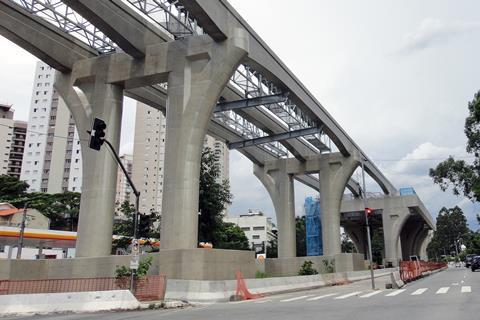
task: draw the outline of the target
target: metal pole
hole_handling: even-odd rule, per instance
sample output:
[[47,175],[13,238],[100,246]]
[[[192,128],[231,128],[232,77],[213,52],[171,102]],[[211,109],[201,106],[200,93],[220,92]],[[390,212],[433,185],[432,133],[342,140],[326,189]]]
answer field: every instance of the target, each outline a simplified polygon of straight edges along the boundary
[[[367,236],[368,248],[368,256],[370,265],[372,289],[375,290],[375,283],[374,279],[373,262],[372,252],[371,239],[370,234],[369,219],[366,213],[366,210],[364,210],[365,217],[366,223]],[[363,192],[362,196],[364,204],[365,209],[368,208],[367,203],[366,191],[365,182],[365,174],[364,161],[365,161],[362,156],[362,159],[361,163],[362,169]]]
[[22,250],[24,241],[24,234],[26,221],[27,213],[27,208],[28,202],[25,202],[23,210],[22,219],[20,228],[19,241],[17,251],[16,259],[21,259]]

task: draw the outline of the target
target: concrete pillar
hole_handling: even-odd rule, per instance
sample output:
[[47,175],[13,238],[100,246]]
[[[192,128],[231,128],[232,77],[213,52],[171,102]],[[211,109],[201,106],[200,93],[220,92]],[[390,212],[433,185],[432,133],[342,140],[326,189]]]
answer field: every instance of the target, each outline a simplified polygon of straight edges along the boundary
[[198,211],[199,177],[201,154],[208,124],[215,106],[223,89],[236,68],[247,53],[248,47],[248,37],[244,30],[236,29],[227,40],[217,43],[207,36],[189,37],[182,40],[185,46],[179,46],[177,54],[172,54],[171,69],[168,78],[168,91],[166,117],[166,135],[163,202],[161,232],[161,249],[181,249],[196,248],[198,239]]
[[401,231],[405,223],[410,215],[409,209],[405,207],[389,207],[389,201],[385,201],[385,207],[382,213],[382,219],[384,236],[385,256],[385,264],[387,265],[391,263],[393,266],[397,266],[399,261],[402,257],[402,248],[400,236]]
[[419,253],[420,259],[427,261],[428,259],[428,257],[427,248],[432,239],[433,235],[433,230],[429,230],[427,231],[427,235],[423,240],[423,241],[420,246]]
[[368,245],[367,243],[366,230],[364,226],[358,226],[354,227],[344,227],[345,232],[349,235],[350,238],[353,242],[358,253],[364,254],[366,260],[366,254]]
[[402,254],[404,260],[409,260],[410,256],[414,255],[418,255],[417,247],[419,242],[423,241],[422,234],[426,232],[423,228],[423,223],[419,223],[413,224],[414,223],[409,223],[404,226],[401,234],[402,244]]
[[322,228],[323,252],[325,256],[331,256],[341,253],[340,217],[341,219],[340,209],[341,203],[346,185],[351,176],[359,164],[359,156],[353,154],[349,157],[345,157],[338,153],[320,156],[320,169],[319,173],[320,189],[320,197]]
[[[82,190],[76,246],[76,257],[84,257],[107,256],[111,254],[111,249],[116,181],[118,166],[114,158],[105,145],[98,151],[89,148],[89,136],[85,131],[90,130],[94,118],[99,118],[105,121],[107,125],[106,131],[106,137],[118,152],[119,147],[123,99],[123,87],[119,85],[108,84],[103,77],[97,76],[79,81],[74,75],[57,73],[55,87],[69,108],[75,120],[81,140],[83,173],[82,180]],[[82,92],[77,91],[74,86],[80,88]]]
[[270,171],[266,172],[263,167],[254,164],[254,175],[260,180],[267,190],[270,196],[274,206],[277,220],[278,236],[278,258],[285,258],[296,257],[296,237],[295,214],[294,191],[293,175],[285,173],[285,162],[280,160],[280,169]]

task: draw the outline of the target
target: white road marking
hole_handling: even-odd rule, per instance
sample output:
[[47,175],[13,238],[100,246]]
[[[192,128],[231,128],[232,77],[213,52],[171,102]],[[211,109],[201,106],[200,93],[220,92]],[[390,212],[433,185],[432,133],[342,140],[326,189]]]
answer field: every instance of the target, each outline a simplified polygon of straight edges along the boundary
[[301,296],[287,299],[281,300],[279,301],[282,302],[288,302],[304,299],[311,296],[312,295],[303,295],[305,296]]
[[407,290],[405,289],[400,289],[396,290],[386,295],[386,296],[390,297],[398,295],[404,292],[405,291]]
[[452,285],[457,286],[458,285],[458,281],[457,283],[452,283]]
[[229,302],[229,304],[239,304],[249,302],[255,301],[250,299],[249,300],[245,300],[237,301]]
[[439,289],[438,289],[436,293],[437,294],[445,294],[449,291],[450,287],[443,287]]
[[428,290],[428,288],[422,288],[418,289],[412,293],[410,294],[413,295],[420,295],[424,293],[424,292]]
[[327,294],[307,299],[307,301],[314,301],[329,297],[339,294],[337,293],[330,293],[332,294]]
[[469,293],[473,292],[471,290],[471,286],[462,286],[461,291],[461,293]]
[[360,298],[368,298],[375,295],[380,293],[384,291],[381,290],[376,290],[378,291],[374,291],[364,295],[360,296]]
[[336,299],[346,299],[346,298],[360,294],[363,291],[357,291],[355,292],[354,292],[340,296],[333,298]]
[[259,304],[269,302],[271,302],[271,300],[267,299],[264,300],[256,301],[255,304]]

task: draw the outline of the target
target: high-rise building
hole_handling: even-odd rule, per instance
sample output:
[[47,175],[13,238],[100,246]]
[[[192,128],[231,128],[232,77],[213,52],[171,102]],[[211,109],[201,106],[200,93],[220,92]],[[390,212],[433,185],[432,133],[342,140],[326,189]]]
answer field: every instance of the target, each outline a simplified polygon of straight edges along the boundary
[[[134,195],[131,187],[123,172],[120,167],[117,173],[116,199],[117,206],[121,204],[125,201],[128,201],[133,204],[135,200],[133,199]],[[120,155],[120,159],[130,177],[132,175],[133,161],[133,155],[125,154],[121,156]]]
[[165,145],[166,122],[164,116],[160,111],[142,103],[137,103],[135,127],[133,162],[133,181],[140,192],[140,202],[139,211],[142,213],[148,213],[152,210],[161,213],[162,206],[163,186],[163,176]]
[[0,104],[0,175],[7,174],[16,178],[20,178],[21,169],[24,149],[27,124],[26,122],[13,120],[14,111],[10,105]]
[[66,105],[53,88],[55,70],[46,64],[39,61],[36,66],[25,147],[24,156],[20,178],[30,184],[28,192],[39,192],[58,193],[66,191],[81,192],[81,183],[82,171],[80,143],[73,119]]
[[13,111],[9,105],[0,104],[0,175],[6,175],[8,171],[9,157],[10,156],[11,144],[13,137],[13,130],[14,124],[13,115]]
[[8,170],[7,174],[16,178],[20,179],[21,170],[23,158],[25,143],[27,128],[27,122],[23,121],[14,121],[13,132],[10,151],[9,159]]
[[[160,111],[142,103],[137,103],[136,115],[133,160],[133,181],[140,192],[140,212],[147,213],[152,210],[161,213],[162,206],[164,168],[165,141],[166,131],[166,120],[164,115]],[[212,149],[218,162],[221,172],[221,179],[228,179],[229,175],[229,151],[226,145],[221,141],[211,137],[207,136],[204,144]]]

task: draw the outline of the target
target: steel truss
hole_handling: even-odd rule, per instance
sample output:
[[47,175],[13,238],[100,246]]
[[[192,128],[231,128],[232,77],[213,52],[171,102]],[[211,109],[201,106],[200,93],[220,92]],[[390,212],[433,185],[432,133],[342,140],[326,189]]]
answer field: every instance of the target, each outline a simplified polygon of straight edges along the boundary
[[109,53],[115,51],[117,46],[104,34],[100,30],[69,7],[60,0],[9,0],[21,6],[29,12],[40,17],[59,28],[66,33],[71,35],[85,43],[90,47],[95,49],[101,54]]
[[[101,54],[115,52],[118,46],[96,27],[60,0],[8,0],[20,5],[29,12],[44,19],[68,34],[73,36],[97,51]],[[202,30],[195,21],[177,0],[122,0],[160,26],[175,39],[196,34],[203,34]],[[247,65],[240,65],[231,78],[230,85],[240,91],[246,99],[255,98],[272,95],[285,94],[272,83],[267,80],[263,75]],[[304,114],[301,109],[289,99],[285,101],[256,107],[263,108],[286,125],[289,131],[297,130],[321,125]],[[234,130],[245,139],[254,139],[268,136],[268,134],[231,110],[214,114],[214,118]],[[320,133],[299,138],[309,143],[320,152],[329,150],[330,140],[328,136]],[[279,157],[288,157],[288,151],[280,142],[272,142],[258,146]]]

